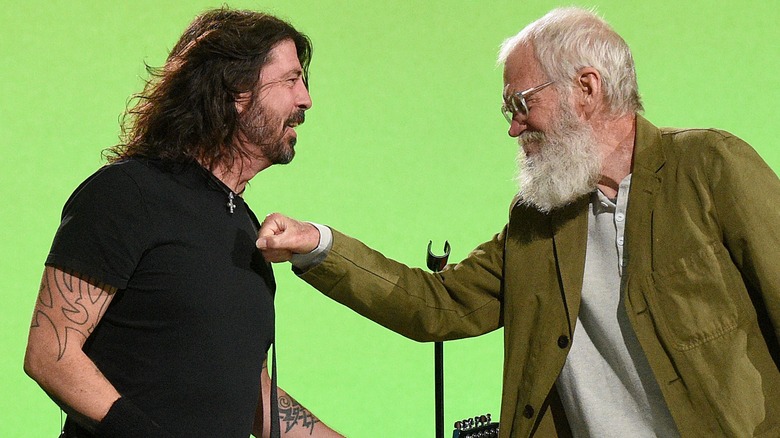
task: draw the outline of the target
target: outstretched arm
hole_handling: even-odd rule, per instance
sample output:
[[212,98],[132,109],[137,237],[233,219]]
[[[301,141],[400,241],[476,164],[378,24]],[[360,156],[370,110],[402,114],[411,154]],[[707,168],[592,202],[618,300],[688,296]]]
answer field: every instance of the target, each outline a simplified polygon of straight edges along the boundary
[[[277,388],[278,394],[278,420],[280,424],[281,436],[287,438],[309,437],[314,438],[343,438],[343,436],[333,430],[323,423],[315,416],[281,388]],[[261,397],[256,412],[253,433],[257,438],[266,438],[270,437],[270,394],[272,386],[271,378],[269,377],[266,363],[264,363],[261,378]]]
[[434,274],[389,259],[358,241],[333,230],[329,248],[320,262],[307,266],[295,265],[294,256],[311,253],[320,243],[320,233],[314,225],[274,213],[267,217],[260,229],[257,245],[267,260],[273,262],[292,260],[299,276],[327,296],[351,308],[366,317],[394,331],[417,341],[433,341],[454,339],[480,335],[499,328],[502,323],[502,290],[504,230],[472,251],[467,258],[455,265],[449,265],[442,273]]

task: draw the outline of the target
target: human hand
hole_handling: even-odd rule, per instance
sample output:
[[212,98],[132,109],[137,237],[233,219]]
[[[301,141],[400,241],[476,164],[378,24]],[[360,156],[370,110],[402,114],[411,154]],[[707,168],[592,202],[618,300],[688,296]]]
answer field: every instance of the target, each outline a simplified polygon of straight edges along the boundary
[[273,213],[266,216],[259,231],[256,246],[262,253],[265,259],[270,262],[280,262],[289,261],[294,254],[305,254],[310,252],[318,246],[320,238],[319,232],[315,226],[309,223],[296,220],[278,213]]

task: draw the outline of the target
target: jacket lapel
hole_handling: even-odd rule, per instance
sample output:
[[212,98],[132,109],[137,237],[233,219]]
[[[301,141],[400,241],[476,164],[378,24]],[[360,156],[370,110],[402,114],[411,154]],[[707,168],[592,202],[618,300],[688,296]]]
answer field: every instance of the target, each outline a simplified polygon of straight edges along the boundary
[[[644,272],[648,272],[652,269],[653,227],[653,209],[655,197],[659,190],[662,180],[658,171],[663,167],[665,160],[662,147],[661,132],[643,117],[638,115],[636,121],[636,133],[634,159],[626,222],[626,237],[627,253],[633,267],[641,267]],[[651,248],[649,252],[641,249]]]

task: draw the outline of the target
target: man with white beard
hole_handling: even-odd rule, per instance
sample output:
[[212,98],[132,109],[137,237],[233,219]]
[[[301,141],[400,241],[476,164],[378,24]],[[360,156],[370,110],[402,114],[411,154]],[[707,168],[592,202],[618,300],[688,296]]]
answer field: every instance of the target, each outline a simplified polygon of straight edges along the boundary
[[643,118],[631,52],[623,39],[595,14],[578,8],[562,8],[549,13],[503,43],[499,58],[504,65],[504,113],[510,125],[509,135],[519,139],[519,195],[513,200],[508,225],[491,240],[477,247],[466,259],[436,275],[405,266],[332,229],[274,214],[265,219],[256,243],[269,261],[291,260],[299,276],[328,296],[400,334],[422,342],[477,336],[503,327],[505,346],[500,438],[538,436],[617,437],[780,436],[780,236],[780,181],[749,145],[729,133],[711,129],[659,129]]

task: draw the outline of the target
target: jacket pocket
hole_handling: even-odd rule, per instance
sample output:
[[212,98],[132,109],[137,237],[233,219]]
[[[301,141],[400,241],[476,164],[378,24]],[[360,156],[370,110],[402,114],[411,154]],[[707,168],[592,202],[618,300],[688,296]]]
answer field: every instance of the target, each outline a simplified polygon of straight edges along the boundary
[[647,288],[647,297],[650,310],[664,336],[674,348],[684,351],[721,336],[737,328],[747,317],[748,303],[749,297],[740,273],[732,262],[726,249],[716,242],[665,265],[658,267],[649,277],[652,287]]

